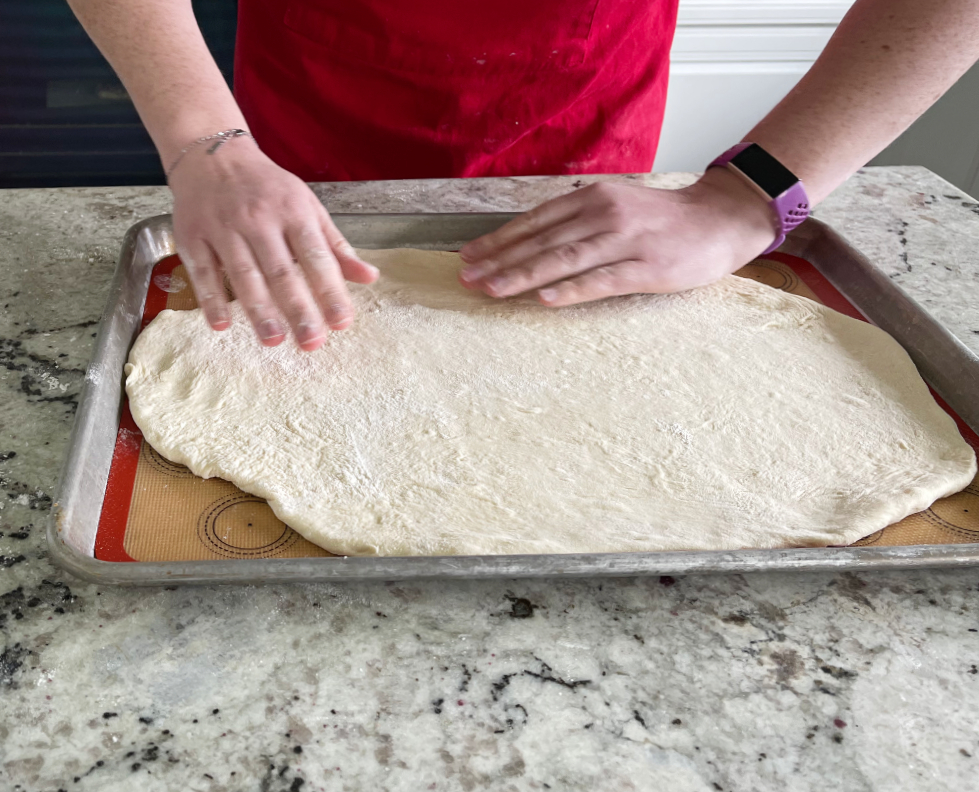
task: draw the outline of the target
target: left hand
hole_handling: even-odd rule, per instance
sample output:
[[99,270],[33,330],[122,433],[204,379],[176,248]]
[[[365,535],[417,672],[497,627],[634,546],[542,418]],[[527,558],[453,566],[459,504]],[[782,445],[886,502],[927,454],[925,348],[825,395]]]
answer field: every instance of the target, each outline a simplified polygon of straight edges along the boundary
[[623,294],[675,292],[705,285],[737,270],[761,253],[775,238],[775,218],[766,201],[733,173],[722,168],[712,168],[695,184],[679,190],[665,190],[613,183],[597,183],[545,203],[487,235],[468,243],[459,252],[466,265],[459,275],[463,285],[502,298],[536,291],[536,298],[546,306],[564,306]]

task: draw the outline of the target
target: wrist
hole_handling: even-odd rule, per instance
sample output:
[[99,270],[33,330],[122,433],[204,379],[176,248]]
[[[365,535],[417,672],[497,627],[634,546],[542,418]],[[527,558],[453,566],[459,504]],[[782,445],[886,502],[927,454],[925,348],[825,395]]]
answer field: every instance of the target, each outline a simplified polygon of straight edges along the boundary
[[172,185],[175,180],[180,180],[181,172],[209,172],[219,176],[234,170],[244,162],[263,156],[252,136],[247,131],[239,130],[224,130],[197,138],[179,152],[174,160],[166,168],[167,183]]
[[147,126],[164,167],[169,167],[183,149],[199,138],[223,130],[235,128],[248,129],[247,121],[223,82],[218,91],[212,86],[201,86],[199,91],[191,91],[178,102],[167,102],[166,108],[160,108],[158,112],[164,110],[170,111],[163,123],[157,122]]
[[709,168],[697,182],[685,189],[688,199],[708,210],[711,224],[720,226],[724,233],[731,236],[734,249],[742,253],[743,264],[762,253],[778,236],[777,219],[771,206],[763,195],[738,176],[725,168]]

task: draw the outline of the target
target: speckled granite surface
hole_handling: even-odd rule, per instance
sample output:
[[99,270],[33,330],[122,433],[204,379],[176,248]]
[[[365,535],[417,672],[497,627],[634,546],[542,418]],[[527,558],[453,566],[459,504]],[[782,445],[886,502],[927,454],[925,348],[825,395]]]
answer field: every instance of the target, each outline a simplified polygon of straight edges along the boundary
[[[603,581],[434,583],[138,591],[94,587],[63,574],[46,559],[43,528],[121,236],[136,219],[168,210],[168,195],[159,187],[0,192],[0,791],[151,790],[547,790],[939,790],[975,788],[979,777],[979,571],[822,575],[768,575]],[[818,211],[979,353],[979,205],[923,169],[885,168],[861,172]],[[335,211],[488,210],[522,209],[573,186],[572,178],[320,186],[318,190]],[[635,177],[673,187],[689,177]]]

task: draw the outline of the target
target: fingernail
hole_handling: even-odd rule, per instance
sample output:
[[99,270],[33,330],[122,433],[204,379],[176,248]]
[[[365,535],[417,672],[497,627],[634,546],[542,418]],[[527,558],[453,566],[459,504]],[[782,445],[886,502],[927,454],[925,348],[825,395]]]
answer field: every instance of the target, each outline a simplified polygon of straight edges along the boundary
[[276,320],[270,319],[266,319],[261,322],[259,326],[260,335],[262,339],[267,340],[278,337],[284,336],[284,331],[281,325]]
[[371,273],[375,276],[380,276],[380,270],[376,267],[368,263],[364,262],[365,265]]
[[546,288],[544,289],[538,290],[538,294],[541,300],[548,302],[554,301],[558,295],[556,289],[550,288]]
[[349,323],[352,318],[352,312],[345,305],[335,304],[329,307],[329,312],[328,321],[331,327],[335,329],[342,327]]
[[505,289],[508,284],[508,280],[506,276],[494,276],[485,281],[484,285],[486,289],[495,292],[499,292]]
[[230,327],[230,321],[227,317],[222,317],[214,320],[211,326],[216,331],[223,331]]
[[460,271],[460,278],[467,283],[472,283],[480,279],[483,272],[483,268],[476,266],[467,266]]
[[305,345],[317,340],[324,338],[324,333],[312,323],[303,322],[298,325],[297,332],[297,339],[301,345]]

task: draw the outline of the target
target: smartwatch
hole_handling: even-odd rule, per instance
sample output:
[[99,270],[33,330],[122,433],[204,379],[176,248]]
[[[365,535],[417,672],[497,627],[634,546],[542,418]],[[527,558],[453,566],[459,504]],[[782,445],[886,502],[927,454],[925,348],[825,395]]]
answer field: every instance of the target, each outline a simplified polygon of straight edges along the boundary
[[810,213],[809,199],[802,182],[787,168],[758,144],[743,142],[734,146],[715,159],[708,167],[726,167],[737,174],[764,197],[773,209],[776,216],[777,239],[761,255],[772,252],[784,242],[786,235],[804,221]]

